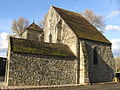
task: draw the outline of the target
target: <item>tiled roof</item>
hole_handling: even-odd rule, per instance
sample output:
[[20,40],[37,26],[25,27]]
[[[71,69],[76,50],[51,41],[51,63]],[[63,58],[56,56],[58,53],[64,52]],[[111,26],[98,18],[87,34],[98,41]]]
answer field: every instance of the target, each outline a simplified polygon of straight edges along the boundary
[[103,34],[102,34],[92,25],[82,16],[78,13],[77,13],[70,11],[59,8],[53,6],[53,7],[57,12],[64,20],[69,26],[73,31],[79,38],[84,39],[95,41],[101,42],[104,43],[111,44],[111,43],[108,39],[107,40]]
[[26,28],[26,30],[37,30],[42,32],[44,30],[42,28],[33,22],[31,25]]
[[11,49],[13,52],[22,53],[35,54],[46,55],[61,56],[74,56],[74,55],[67,45],[60,44],[54,43],[49,43],[41,42],[37,42],[33,40],[22,39],[10,37],[10,43]]

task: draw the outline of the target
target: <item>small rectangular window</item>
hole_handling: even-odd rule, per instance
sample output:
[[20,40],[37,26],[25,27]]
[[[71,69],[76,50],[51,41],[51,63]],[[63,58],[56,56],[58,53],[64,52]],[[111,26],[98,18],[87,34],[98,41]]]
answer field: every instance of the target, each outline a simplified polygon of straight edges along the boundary
[[94,65],[98,65],[98,56],[97,47],[95,47],[93,51],[93,63]]

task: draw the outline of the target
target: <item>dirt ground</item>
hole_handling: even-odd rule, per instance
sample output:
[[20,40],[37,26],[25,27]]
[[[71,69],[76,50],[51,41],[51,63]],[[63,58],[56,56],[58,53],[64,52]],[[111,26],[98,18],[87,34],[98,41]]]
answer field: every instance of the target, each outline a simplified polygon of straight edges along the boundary
[[[35,88],[18,88],[20,89],[16,88],[7,88],[7,90],[120,90],[120,83],[118,84],[106,84],[94,85],[80,86],[68,87],[54,88],[46,88],[40,89],[39,87]],[[0,89],[0,90],[3,89],[4,90],[1,86]]]
[[0,77],[0,90],[2,89],[3,90],[5,89],[10,90],[120,90],[120,83],[114,84],[116,83],[100,83],[92,85],[80,86],[75,86],[71,87],[73,86],[66,87],[52,88],[44,88],[36,87],[32,88],[26,87],[28,88],[23,88],[9,87],[5,87],[4,82],[3,84],[4,77]]
[[[120,90],[120,84],[105,84],[103,85],[93,85],[83,86],[71,87],[57,88],[53,88],[49,89],[51,88],[47,89],[33,89],[36,90]],[[30,90],[34,90],[32,89],[27,89]]]

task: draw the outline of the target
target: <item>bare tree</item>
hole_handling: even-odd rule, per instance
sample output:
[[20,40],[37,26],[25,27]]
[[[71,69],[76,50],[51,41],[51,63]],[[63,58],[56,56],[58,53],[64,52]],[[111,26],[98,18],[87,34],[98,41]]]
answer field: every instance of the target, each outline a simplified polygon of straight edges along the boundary
[[38,25],[43,28],[44,28],[46,19],[48,14],[47,12],[45,15],[44,13],[44,16],[42,20],[42,21],[39,22]]
[[120,56],[119,58],[115,58],[116,70],[118,72],[120,72]]
[[99,15],[96,15],[93,11],[89,9],[85,9],[84,11],[80,13],[84,18],[85,18],[94,26],[102,33],[105,32],[103,30],[105,27],[105,22],[103,16]]
[[19,17],[18,20],[13,20],[12,25],[12,30],[15,34],[16,33],[17,36],[21,37],[25,30],[25,29],[29,24],[28,20],[22,17]]

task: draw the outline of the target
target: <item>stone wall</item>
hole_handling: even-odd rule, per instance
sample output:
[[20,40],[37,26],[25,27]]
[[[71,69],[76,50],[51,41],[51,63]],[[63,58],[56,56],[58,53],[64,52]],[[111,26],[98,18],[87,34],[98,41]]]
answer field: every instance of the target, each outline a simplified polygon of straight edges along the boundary
[[28,30],[28,31],[27,35],[28,33],[27,38],[28,40],[32,40],[39,41],[40,40],[40,36],[42,32],[41,31],[33,30]]
[[22,34],[22,38],[25,39],[39,41],[43,41],[44,37],[43,39],[43,33],[41,31],[33,30],[27,30]]
[[81,42],[80,43],[80,65],[79,63],[80,67],[80,71],[78,72],[80,72],[80,76],[79,83],[82,84],[88,84],[89,82],[88,70],[89,70],[88,66],[89,66],[88,60],[88,56],[86,47],[86,43],[83,41]]
[[27,39],[28,34],[28,30],[24,30],[26,31],[22,34],[22,38],[24,39]]
[[25,54],[15,53],[11,52],[9,65],[9,70],[7,70],[9,73],[7,77],[8,77],[8,86],[33,86],[50,85],[54,85],[71,84],[76,84],[76,59],[73,57],[69,57],[49,56],[45,56],[30,54]]
[[[86,40],[82,40],[82,39],[79,41],[84,42],[86,43],[86,47],[88,59],[89,66],[88,67],[89,81],[92,82],[101,82],[108,81],[106,82],[111,81],[112,81],[113,77],[114,79],[115,71],[115,62],[113,58],[112,50],[111,49],[111,45],[106,44],[102,43],[94,42]],[[94,56],[93,51],[96,46],[97,48],[97,56],[98,64],[94,64],[94,60],[93,62],[94,58],[93,58]]]
[[77,37],[73,31],[71,29],[62,18],[55,10],[55,9],[51,7],[48,13],[45,26],[44,29],[44,38],[45,42],[56,43],[62,43],[68,46],[75,55],[77,56],[77,47],[78,41],[77,43],[78,38]]

